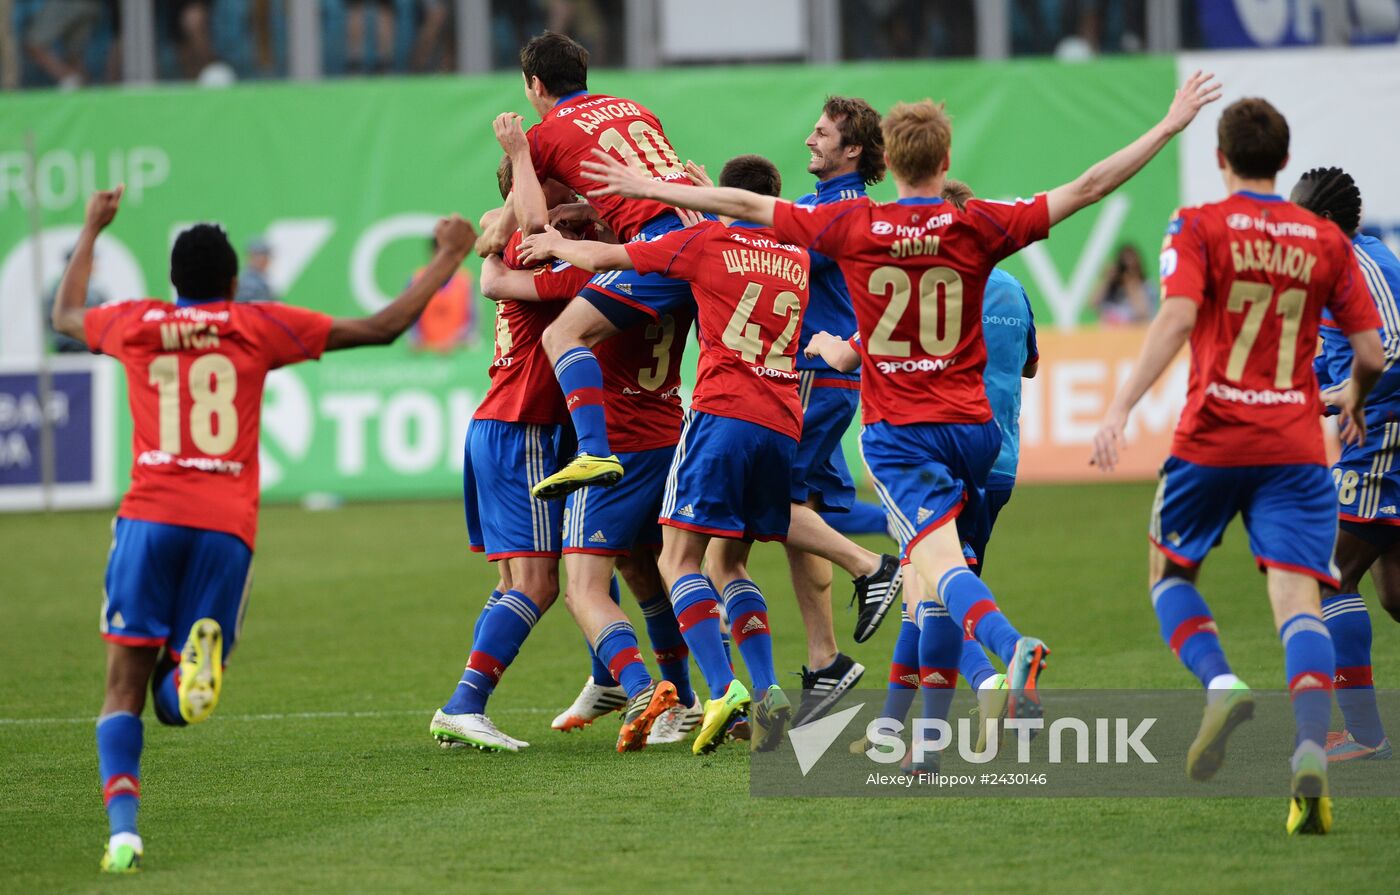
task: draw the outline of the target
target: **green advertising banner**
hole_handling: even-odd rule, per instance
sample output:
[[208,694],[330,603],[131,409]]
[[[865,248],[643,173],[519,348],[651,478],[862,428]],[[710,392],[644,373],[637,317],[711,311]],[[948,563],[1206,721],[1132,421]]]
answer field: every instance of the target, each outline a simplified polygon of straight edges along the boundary
[[[107,298],[168,297],[167,252],[175,233],[195,220],[221,221],[241,250],[254,235],[268,240],[274,257],[268,279],[284,300],[343,316],[369,313],[394,296],[428,255],[427,236],[436,217],[453,210],[474,218],[499,203],[494,172],[500,155],[489,126],[496,113],[513,109],[533,120],[517,76],[241,86],[223,91],[181,88],[6,96],[0,106],[0,362],[24,363],[38,356],[41,297],[35,294],[34,258],[46,290],[57,280],[91,189],[127,183],[122,214],[99,246],[95,284]],[[1028,195],[1066,181],[1161,118],[1174,91],[1175,65],[1171,58],[1143,58],[1069,66],[1046,62],[718,68],[595,73],[593,88],[634,98],[658,113],[677,152],[716,170],[735,153],[759,152],[778,163],[790,198],[811,190],[805,141],[828,93],[862,96],[882,110],[897,101],[929,97],[946,100],[956,126],[951,171],[985,197]],[[271,499],[325,492],[349,498],[445,496],[459,489],[463,432],[487,384],[493,308],[476,296],[474,332],[448,351],[423,350],[408,339],[394,346],[343,353],[274,374],[269,381],[264,422],[264,488]],[[1124,190],[1059,228],[1050,242],[1025,251],[1006,266],[1028,285],[1042,327],[1071,328],[1088,317],[1088,293],[1115,247],[1128,240],[1152,252],[1179,194],[1175,148],[1170,148]],[[127,414],[117,412],[116,488],[123,487],[130,459]],[[875,198],[893,199],[892,183],[874,188]],[[33,134],[34,154],[26,152],[24,135]]]

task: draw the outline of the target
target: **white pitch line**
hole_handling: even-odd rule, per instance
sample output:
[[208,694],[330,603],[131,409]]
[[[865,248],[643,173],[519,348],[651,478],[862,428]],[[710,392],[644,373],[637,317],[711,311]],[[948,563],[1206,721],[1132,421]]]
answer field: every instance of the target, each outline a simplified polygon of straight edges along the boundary
[[[431,718],[432,709],[404,709],[379,711],[342,711],[252,714],[236,715],[214,715],[212,719],[227,721],[274,721],[308,719],[341,719],[376,718],[420,715]],[[0,718],[0,726],[41,726],[75,724],[95,724],[96,716],[53,718]],[[519,707],[495,710],[493,714],[508,715],[557,713],[557,709],[538,707]]]

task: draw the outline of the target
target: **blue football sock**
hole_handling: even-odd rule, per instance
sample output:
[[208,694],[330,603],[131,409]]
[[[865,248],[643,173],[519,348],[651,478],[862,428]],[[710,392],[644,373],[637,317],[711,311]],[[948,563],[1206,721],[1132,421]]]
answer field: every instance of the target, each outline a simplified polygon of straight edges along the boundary
[[1021,636],[1000,611],[990,591],[982,581],[967,568],[958,568],[944,574],[937,584],[937,591],[950,616],[961,630],[973,636],[1008,665],[1014,653],[1016,642]]
[[472,642],[475,643],[480,637],[482,625],[491,609],[503,594],[498,590],[493,589],[482,609],[478,615],[473,628]]
[[1173,652],[1187,668],[1206,687],[1217,676],[1231,674],[1231,669],[1219,641],[1218,629],[1208,606],[1193,583],[1179,577],[1167,577],[1158,582],[1151,590],[1152,605],[1159,620],[1161,636]]
[[96,737],[100,778],[102,782],[104,800],[109,819],[110,834],[137,833],[136,821],[140,796],[140,758],[143,747],[143,726],[139,717],[128,712],[114,712],[97,719]]
[[582,346],[569,349],[555,363],[554,370],[573,422],[580,452],[604,457],[611,455],[604,404],[603,375],[599,363],[591,350]]
[[160,723],[170,726],[186,726],[186,722],[180,711],[178,689],[178,666],[165,672],[154,689],[153,696],[154,708],[157,719]]
[[919,685],[919,628],[909,617],[907,613],[902,613],[902,620],[892,656],[887,695],[881,717],[905,721]]
[[[620,685],[612,673],[606,660],[600,657],[592,645],[588,643],[585,636],[585,643],[589,652],[592,669],[591,673],[595,684],[604,687],[614,687]],[[620,606],[621,596],[617,576],[613,575],[610,581],[609,594],[614,604]]]
[[511,590],[502,596],[491,609],[481,628],[481,636],[474,642],[462,679],[442,710],[449,714],[483,714],[487,700],[505,671],[517,655],[521,646],[540,616],[540,610],[528,597],[516,590]]
[[1324,746],[1332,707],[1332,689],[1336,663],[1333,643],[1323,620],[1308,614],[1298,614],[1286,621],[1280,628],[1280,638],[1284,646],[1286,675],[1291,696],[1297,734],[1295,745],[1312,742],[1320,748]]
[[1344,718],[1347,731],[1362,745],[1375,746],[1386,738],[1378,710],[1373,681],[1371,656],[1372,634],[1371,620],[1363,599],[1357,594],[1341,594],[1322,600],[1323,618],[1334,644],[1336,663],[1334,682],[1336,697]]
[[699,574],[689,574],[678,579],[671,590],[670,597],[679,628],[685,641],[701,670],[713,698],[720,698],[734,678],[720,626],[718,595],[705,577]]
[[611,677],[620,682],[625,689],[630,700],[651,685],[652,680],[641,658],[635,631],[629,621],[618,621],[608,624],[599,634],[595,650],[611,671]]
[[689,706],[694,704],[695,698],[689,675],[689,650],[681,633],[674,611],[664,592],[639,605],[644,616],[647,631],[662,677],[676,687],[679,705]]
[[955,691],[963,641],[961,630],[951,619],[946,609],[933,600],[919,602],[917,609],[919,620],[919,669],[923,703],[922,718],[946,720]]
[[996,674],[981,645],[975,638],[966,637],[963,642],[961,657],[959,663],[959,671],[974,692],[978,691],[984,682]]
[[723,596],[726,614],[730,621],[732,639],[742,655],[756,691],[755,697],[777,684],[772,648],[772,641],[765,599],[753,581],[746,579],[735,579],[725,587]]

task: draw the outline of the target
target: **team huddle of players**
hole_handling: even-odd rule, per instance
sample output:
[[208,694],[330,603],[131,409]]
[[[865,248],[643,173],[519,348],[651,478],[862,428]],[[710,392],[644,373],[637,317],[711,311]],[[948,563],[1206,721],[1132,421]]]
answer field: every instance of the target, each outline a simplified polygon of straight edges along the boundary
[[[526,96],[542,120],[526,133],[513,113],[496,119],[503,206],[483,218],[481,235],[456,215],[438,224],[434,262],[392,303],[370,318],[342,319],[273,303],[233,304],[238,261],[221,228],[199,224],[175,240],[171,276],[179,298],[83,308],[96,237],[116,216],[121,189],[95,194],[54,307],[54,326],[125,365],[134,424],[132,485],[117,515],[102,617],[109,673],[96,744],[111,833],[102,868],[132,871],[145,851],[136,827],[146,690],[163,725],[199,723],[214,710],[246,598],[257,512],[257,438],[263,380],[269,370],[337,349],[393,341],[474,246],[484,256],[483,291],[499,302],[491,387],[469,427],[465,483],[468,530],[501,577],[478,619],[464,675],[430,725],[441,744],[516,752],[528,745],[496,728],[485,705],[537,620],[558,597],[561,555],[569,578],[565,602],[586,638],[594,672],[554,727],[568,731],[620,708],[619,752],[692,737],[696,754],[745,737],[756,751],[776,748],[789,724],[820,718],[865,671],[837,648],[831,617],[832,563],[852,576],[860,609],[854,640],[870,638],[901,591],[905,600],[885,716],[902,719],[919,691],[923,718],[945,719],[960,672],[977,689],[983,717],[1036,716],[1048,647],[1014,627],[978,575],[992,526],[1014,483],[1019,380],[1037,368],[1034,328],[1024,290],[995,265],[1130,179],[1222,90],[1200,72],[1185,82],[1160,123],[1071,182],[1018,202],[981,201],[948,176],[952,125],[932,101],[897,105],[882,118],[861,99],[829,97],[808,142],[817,192],[787,203],[774,164],[756,155],[731,158],[713,187],[704,168],[681,162],[654,115],[635,101],[587,92],[587,51],[565,36],[545,32],[521,50]],[[1340,169],[1309,170],[1287,202],[1273,188],[1288,155],[1288,124],[1265,100],[1241,99],[1220,116],[1218,158],[1230,198],[1177,213],[1161,255],[1165,298],[1138,363],[1095,437],[1094,463],[1113,468],[1130,411],[1189,337],[1194,354],[1188,400],[1152,512],[1151,596],[1166,642],[1206,688],[1206,708],[1186,769],[1197,780],[1216,774],[1230,733],[1254,713],[1251,691],[1231,671],[1194,577],[1230,519],[1243,513],[1283,643],[1297,730],[1287,831],[1323,834],[1332,824],[1326,762],[1391,756],[1371,688],[1369,619],[1355,587],[1373,569],[1385,608],[1398,617],[1396,423],[1400,264],[1378,241],[1359,235],[1360,191]],[[753,540],[785,540],[809,649],[796,711],[776,681],[766,600],[745,565]],[[853,492],[838,443],[860,403],[862,454],[901,554],[880,557],[837,534],[818,513],[849,507]],[[619,601],[618,574],[640,602],[660,676],[654,679]],[[1344,455],[1329,479],[1317,415],[1324,404],[1340,418]],[[693,325],[701,354],[689,409],[681,407],[679,365]],[[863,192],[889,170],[899,200],[875,204]],[[1334,677],[1347,729],[1327,733]],[[693,657],[710,696],[700,700],[688,679]],[[731,641],[748,671],[748,684],[734,677]]]

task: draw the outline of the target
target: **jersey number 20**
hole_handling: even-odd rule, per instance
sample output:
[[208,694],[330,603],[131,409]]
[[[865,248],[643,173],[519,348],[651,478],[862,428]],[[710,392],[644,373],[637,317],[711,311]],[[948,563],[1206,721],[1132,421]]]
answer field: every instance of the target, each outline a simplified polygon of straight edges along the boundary
[[[189,410],[189,430],[196,449],[209,457],[227,453],[234,445],[237,437],[237,413],[234,403],[237,387],[237,375],[232,361],[222,354],[205,354],[190,363],[188,374],[188,392],[192,403]],[[182,451],[181,422],[181,395],[178,354],[166,354],[155,359],[149,366],[149,383],[157,389],[159,416],[159,449],[164,453],[179,455]]]

